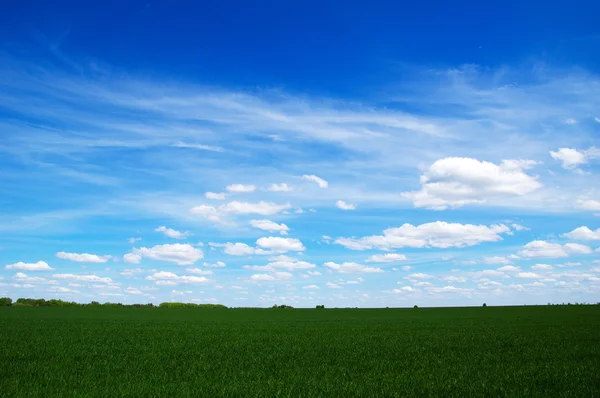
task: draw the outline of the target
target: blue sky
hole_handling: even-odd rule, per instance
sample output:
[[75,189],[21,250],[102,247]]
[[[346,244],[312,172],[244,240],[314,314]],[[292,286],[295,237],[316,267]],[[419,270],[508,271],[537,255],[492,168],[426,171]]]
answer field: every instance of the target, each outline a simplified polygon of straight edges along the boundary
[[122,1],[93,6],[79,2],[6,2],[0,24],[0,296],[59,298],[78,301],[159,302],[172,300],[204,303],[217,302],[232,306],[314,305],[361,307],[597,302],[600,295],[600,101],[598,5],[588,1],[540,6],[515,3],[434,3],[404,5],[394,2],[235,2],[212,4]]

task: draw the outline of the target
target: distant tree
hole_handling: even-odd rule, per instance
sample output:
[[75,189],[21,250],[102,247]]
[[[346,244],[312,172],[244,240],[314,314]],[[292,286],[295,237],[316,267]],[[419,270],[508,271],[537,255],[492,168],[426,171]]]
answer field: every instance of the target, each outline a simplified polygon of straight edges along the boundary
[[485,303],[483,303],[483,307],[487,307],[487,304]]
[[326,307],[323,305],[317,305],[316,308],[319,309],[323,309]]
[[418,307],[418,305],[414,305],[413,309],[414,308],[417,309]]
[[8,297],[4,297],[0,298],[0,307],[5,306],[11,306],[12,302],[12,299]]

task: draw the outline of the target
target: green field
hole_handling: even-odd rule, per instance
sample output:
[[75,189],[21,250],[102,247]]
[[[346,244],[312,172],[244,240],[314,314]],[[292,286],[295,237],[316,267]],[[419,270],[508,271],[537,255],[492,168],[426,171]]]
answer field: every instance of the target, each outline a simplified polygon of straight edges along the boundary
[[0,396],[106,396],[228,396],[251,397],[288,396],[510,396],[600,396],[600,306],[564,306],[415,309],[225,309],[93,308],[0,308]]

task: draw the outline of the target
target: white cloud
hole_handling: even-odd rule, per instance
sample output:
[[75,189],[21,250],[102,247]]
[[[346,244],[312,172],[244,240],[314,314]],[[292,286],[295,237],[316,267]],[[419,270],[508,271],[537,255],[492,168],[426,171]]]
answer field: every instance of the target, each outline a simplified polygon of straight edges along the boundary
[[312,290],[320,289],[319,288],[319,286],[315,285],[307,285],[309,286],[304,286],[303,289]]
[[142,273],[147,272],[143,269],[139,268],[134,268],[136,269],[124,269],[120,274],[121,276],[132,277],[136,274],[138,273]]
[[135,253],[128,253],[123,256],[123,258],[124,262],[132,264],[138,264],[140,263],[142,258],[141,254]]
[[287,260],[278,260],[280,261],[275,261],[268,263],[266,267],[269,267],[273,269],[286,269],[291,271],[294,270],[299,270],[316,268],[316,265],[305,261]]
[[592,199],[585,200],[581,199],[576,202],[576,206],[579,208],[586,210],[595,211],[600,211],[600,201],[598,200],[590,200]]
[[407,259],[405,255],[394,253],[388,253],[384,254],[379,254],[370,256],[365,262],[370,263],[372,262],[377,263],[387,263],[406,260]]
[[227,194],[225,193],[221,193],[207,192],[206,191],[205,196],[207,199],[216,200],[224,200],[227,198]]
[[318,276],[323,275],[318,271],[307,271],[308,275],[313,276]]
[[449,282],[465,283],[467,280],[468,279],[464,277],[454,276],[445,276],[447,277],[443,277],[442,280]]
[[550,258],[566,257],[570,254],[587,254],[592,252],[590,248],[584,245],[569,243],[564,245],[538,240],[527,243],[524,247],[524,249],[519,252],[520,255],[529,258],[535,258],[539,257]]
[[230,192],[237,193],[248,193],[253,192],[256,190],[256,186],[252,185],[234,184],[233,184],[226,187],[226,190]]
[[484,263],[492,265],[495,264],[512,264],[511,260],[505,257],[497,256],[494,256],[490,257],[485,257],[483,260]]
[[299,239],[292,238],[270,237],[262,237],[264,238],[259,238],[256,242],[257,245],[264,249],[273,250],[271,251],[282,253],[290,251],[304,251],[305,247]]
[[96,275],[84,275],[70,274],[56,274],[52,275],[53,278],[60,279],[70,280],[83,282],[104,283],[112,283],[112,279],[109,277],[100,277]]
[[357,263],[351,262],[345,262],[340,264],[333,262],[325,262],[324,266],[340,273],[378,273],[385,272],[381,268],[373,267],[368,267]]
[[163,226],[161,226],[157,228],[156,227],[155,232],[160,232],[164,234],[166,236],[170,238],[177,239],[183,239],[192,235],[190,231],[182,232]]
[[482,203],[489,199],[506,198],[525,195],[539,189],[541,185],[534,176],[526,174],[523,170],[531,167],[538,163],[530,160],[504,160],[499,166],[493,163],[470,158],[449,157],[435,161],[420,179],[422,190],[403,193],[403,196],[413,201],[415,207],[423,207],[438,210],[442,210],[451,207],[459,207],[467,204]]
[[188,268],[185,270],[189,273],[197,275],[202,275],[207,276],[214,275],[214,272],[210,270],[207,270],[199,268]]
[[517,231],[525,231],[530,230],[530,228],[523,226],[519,224],[514,223],[510,225]]
[[412,270],[413,268],[414,267],[410,266],[406,265],[408,266],[403,266],[402,269],[403,271],[407,271],[407,272]]
[[52,293],[80,293],[79,291],[58,286],[54,286],[49,288],[45,291]]
[[224,249],[224,253],[229,255],[236,256],[241,256],[257,254],[259,255],[270,254],[272,252],[261,249],[254,248],[246,244],[242,243],[234,243],[228,242],[223,245]]
[[328,186],[328,182],[325,180],[315,175],[303,175],[302,178],[303,180],[312,181],[318,184],[320,188],[327,188]]
[[497,269],[497,271],[504,272],[517,272],[521,271],[520,267],[510,265],[506,265]]
[[219,210],[213,206],[205,205],[201,205],[194,207],[189,210],[190,214],[200,216],[217,223],[223,223]]
[[226,265],[225,263],[221,261],[217,261],[217,262],[213,264],[205,262],[203,265],[204,267],[211,268],[221,268],[226,267]]
[[573,169],[577,168],[577,166],[588,163],[590,159],[592,159],[600,157],[600,150],[594,147],[591,147],[587,150],[579,150],[571,148],[559,148],[558,151],[550,151],[550,154],[553,159],[558,160],[562,162],[562,167],[566,169]]
[[201,277],[184,275],[180,276],[170,272],[160,271],[154,273],[145,279],[153,281],[158,285],[170,285],[182,283],[189,284],[202,284],[207,283],[212,281],[202,276]]
[[129,287],[125,289],[124,292],[128,294],[136,295],[143,294],[141,293],[143,292],[138,289],[133,287]]
[[158,245],[151,248],[142,247],[138,249],[134,248],[132,253],[138,254],[145,258],[149,258],[158,261],[162,261],[171,262],[181,266],[188,265],[192,265],[196,262],[204,257],[203,251],[189,244],[166,244],[164,245]]
[[75,262],[88,263],[105,263],[112,258],[112,256],[106,255],[100,256],[93,254],[81,253],[83,254],[73,253],[59,252],[55,254],[58,258]]
[[581,226],[568,233],[563,234],[562,236],[565,237],[576,240],[600,240],[600,227],[594,231],[590,229],[586,226]]
[[536,264],[530,268],[532,268],[534,270],[552,270],[554,267],[548,264]]
[[289,192],[293,191],[293,188],[288,185],[289,184],[283,183],[279,183],[281,184],[271,184],[267,190],[269,191],[276,192]]
[[425,279],[431,279],[435,277],[432,275],[427,274],[423,273],[414,273],[404,278],[407,279],[416,279],[420,280]]
[[273,281],[280,280],[289,279],[294,276],[291,273],[287,272],[275,272],[271,274],[255,274],[250,277],[250,280],[255,281],[261,282],[262,281]]
[[463,288],[459,288],[452,286],[444,286],[446,287],[436,288],[428,288],[427,290],[431,293],[450,293],[465,294],[470,295],[468,294],[472,293],[472,289]]
[[278,232],[283,235],[288,234],[289,228],[286,224],[278,224],[270,220],[262,219],[264,220],[251,220],[250,223],[253,227],[271,232]]
[[484,270],[480,271],[474,272],[470,274],[474,279],[489,278],[499,278],[506,277],[506,275],[504,272],[496,270]]
[[361,238],[339,238],[334,242],[353,250],[381,249],[385,250],[406,247],[422,248],[427,247],[447,248],[452,247],[464,247],[476,245],[485,242],[492,242],[502,240],[500,234],[511,232],[506,225],[490,225],[492,226],[452,223],[438,221],[417,226],[410,224],[405,224],[397,228],[391,228],[384,230],[382,236],[369,236]]
[[538,279],[542,277],[538,274],[531,272],[520,272],[515,275],[519,278],[528,279]]
[[406,286],[399,289],[395,289],[391,292],[400,294],[403,293],[408,293],[418,291],[418,289],[415,289],[409,286]]
[[566,263],[558,264],[555,266],[563,268],[568,267],[575,267],[580,266],[583,264],[579,262],[564,262]]
[[338,200],[336,203],[336,207],[340,208],[339,209],[347,211],[352,210],[356,210],[356,205],[349,203],[346,202],[342,200]]
[[39,277],[31,277],[21,272],[17,272],[13,278],[19,282],[21,282],[29,284],[51,284],[56,282],[52,281],[51,281],[45,278]]
[[568,118],[564,120],[564,123],[569,125],[573,125],[577,124],[577,120],[573,118]]
[[271,215],[275,214],[292,207],[289,203],[281,205],[269,202],[261,201],[257,203],[250,203],[244,202],[234,201],[220,207],[220,210],[227,213],[240,214],[248,214]]
[[342,287],[339,285],[331,282],[327,282],[326,285],[329,288],[335,289],[339,289]]
[[138,237],[131,237],[133,238],[129,238],[128,241],[131,244],[133,244],[138,241],[142,240],[142,238]]
[[35,263],[29,263],[19,262],[12,264],[7,265],[3,268],[6,270],[13,270],[36,271],[50,271],[55,269],[51,268],[45,261],[39,261]]

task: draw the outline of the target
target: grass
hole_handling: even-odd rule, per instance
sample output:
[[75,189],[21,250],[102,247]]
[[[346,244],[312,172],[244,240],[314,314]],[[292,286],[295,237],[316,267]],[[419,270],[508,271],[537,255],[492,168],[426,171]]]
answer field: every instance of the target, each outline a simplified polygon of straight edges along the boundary
[[242,397],[365,396],[456,396],[600,396],[600,306],[541,306],[537,307],[509,307],[420,309],[227,309],[93,308],[0,308],[0,397],[98,396],[238,396]]

